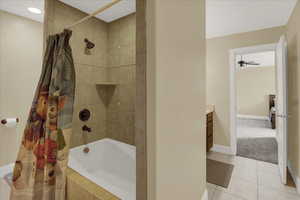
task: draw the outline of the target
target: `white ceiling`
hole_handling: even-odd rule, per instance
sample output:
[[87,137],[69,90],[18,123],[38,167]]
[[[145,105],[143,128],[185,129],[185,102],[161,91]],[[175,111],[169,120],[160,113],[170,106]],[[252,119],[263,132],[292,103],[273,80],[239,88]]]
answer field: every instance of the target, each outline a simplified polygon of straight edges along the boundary
[[[21,16],[28,18],[29,18],[36,21],[43,22],[43,20],[44,0],[0,0],[0,10],[2,10]],[[38,8],[42,10],[42,14],[35,14],[28,11],[28,7],[33,7]]]
[[[27,10],[28,7],[34,7],[44,10],[44,0],[0,0],[0,10],[4,10],[11,13],[32,19],[38,21],[43,22],[43,12],[41,15],[32,13]],[[110,22],[135,12],[136,10],[136,3],[135,5],[136,0],[123,0],[109,9],[100,14],[95,16],[104,21]],[[113,0],[59,0],[84,12],[88,13],[92,13],[94,11],[111,2]]]
[[[206,21],[207,25],[206,30],[208,38],[218,37],[238,33],[246,32],[285,25],[287,22],[297,1],[298,0],[207,0]],[[0,0],[0,10],[4,10],[9,12],[36,20],[42,22],[43,20],[43,15],[39,15],[31,13],[26,9],[29,7],[36,7],[43,10],[44,4],[44,0]],[[117,19],[132,13],[136,10],[135,0],[122,0],[121,2],[97,16],[99,18],[107,22],[110,22]],[[90,13],[112,1],[110,0],[59,0],[85,12]]]
[[[122,0],[122,1],[116,4],[112,7],[98,15],[96,17],[106,22],[111,22],[115,20],[128,15],[135,12],[136,10],[136,0]],[[59,0],[71,6],[83,11],[87,13],[91,13],[96,10],[106,5],[112,1],[113,0]]]
[[268,28],[285,25],[288,21],[288,20],[297,1],[298,0],[207,0],[206,18],[207,30],[207,38],[217,37],[239,33],[253,31]]

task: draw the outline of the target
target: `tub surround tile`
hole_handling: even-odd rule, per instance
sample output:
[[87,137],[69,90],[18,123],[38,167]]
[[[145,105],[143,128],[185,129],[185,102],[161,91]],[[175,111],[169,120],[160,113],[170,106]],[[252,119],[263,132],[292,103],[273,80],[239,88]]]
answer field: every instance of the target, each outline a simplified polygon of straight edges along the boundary
[[[80,107],[78,110],[91,106],[95,113],[95,118],[100,127],[105,133],[97,129],[97,136],[94,135],[88,136],[87,141],[93,141],[93,139],[100,139],[107,137],[130,144],[135,144],[135,100],[136,90],[135,41],[135,14],[132,14],[111,23],[106,26],[100,23],[90,22],[98,28],[92,33],[100,36],[106,38],[106,40],[95,38],[96,44],[95,54],[100,56],[93,60],[93,56],[90,63],[85,62],[84,58],[80,58],[80,63],[76,63],[77,81],[76,90],[75,107]],[[73,142],[77,142],[72,146],[78,146],[82,137],[81,129],[79,124],[81,124],[76,113],[74,118],[75,122],[74,127],[76,128]],[[118,86],[108,87],[96,86],[94,82],[113,81],[118,83]],[[103,57],[108,58],[104,63],[106,67],[101,67],[103,63],[97,62]],[[98,43],[105,51],[97,50]],[[80,42],[74,45],[80,46],[80,50],[82,44]],[[93,122],[91,126],[97,123]],[[77,41],[82,39],[77,38]],[[79,35],[78,37],[83,37]]]
[[92,200],[94,196],[87,191],[83,189],[81,184],[78,184],[68,178],[67,185],[67,200],[80,200],[84,199],[85,200]]
[[108,191],[87,179],[75,171],[69,168],[67,170],[67,200],[120,200],[119,198],[112,194]]
[[[86,22],[72,28],[73,32],[70,40],[70,44],[72,49],[76,73],[76,81],[75,94],[74,109],[73,122],[72,126],[73,130],[71,141],[71,147],[75,147],[81,145],[85,142],[92,142],[106,137],[106,106],[100,89],[96,86],[96,82],[105,81],[107,80],[107,74],[108,30],[108,24],[96,18],[92,18]],[[53,21],[47,22],[46,26],[45,34],[61,32],[66,26],[71,24],[86,16],[87,14],[75,8],[69,6],[59,1],[55,0],[56,1],[46,1],[50,11],[47,16],[47,18]],[[88,122],[84,123],[79,120],[78,114],[83,108],[88,108],[91,112],[91,118]],[[92,50],[90,55],[86,54],[85,49],[85,37],[96,44]],[[92,133],[83,136],[81,127],[85,124],[92,128]]]
[[100,68],[90,67],[86,65],[81,65],[76,69],[77,73],[77,79],[75,92],[75,106],[80,105],[78,106],[85,105],[103,105],[104,107],[104,103],[101,94],[101,90],[96,86],[96,82],[106,81],[106,69],[104,68]]
[[135,144],[135,106],[136,84],[136,63],[135,58],[136,50],[135,46],[136,28],[135,14],[130,15],[122,18],[109,24],[108,31],[108,77],[108,81],[118,82],[118,85],[115,89],[114,93],[111,97],[110,102],[107,108],[107,137],[130,144]]
[[[107,50],[106,48],[107,40],[107,30],[108,26],[107,23],[96,18],[92,18],[84,23],[78,25],[72,28],[73,32],[70,42],[71,46],[73,50],[73,56],[75,63],[79,63],[83,64],[107,67],[106,56],[100,56],[102,55],[106,55]],[[59,1],[55,1],[55,6],[53,19],[55,24],[52,32],[59,32],[63,31],[65,27],[81,19],[87,15],[87,14],[75,8],[73,8]],[[95,43],[96,47],[92,51],[91,55],[85,55],[85,46],[84,39],[87,38],[94,43]],[[99,59],[99,55],[101,59]]]
[[[134,144],[135,137],[134,133],[135,91],[136,80],[135,82],[135,54],[136,49],[135,40],[136,35],[135,14],[127,16],[108,24],[98,19],[94,18],[84,23],[74,27],[73,35],[71,39],[71,45],[73,49],[73,54],[77,79],[74,104],[75,110],[74,114],[72,142],[71,146],[74,147],[84,144],[84,140],[90,142],[107,137],[112,138],[130,144]],[[54,25],[56,30],[64,29],[63,27],[87,15],[56,0],[55,7],[55,23]],[[79,111],[84,108],[88,108],[92,114],[91,120],[85,123],[82,123],[78,118]],[[91,55],[86,55],[84,50],[85,48],[84,38],[91,40],[96,46],[91,51]],[[104,86],[96,86],[96,83],[103,81],[114,81],[120,84],[114,87]],[[93,132],[84,137],[81,130],[82,125],[86,124],[92,128]],[[65,13],[66,9],[69,13]],[[69,20],[61,20],[65,18]]]
[[[72,48],[77,80],[76,85],[73,121],[72,128],[71,147],[74,147],[108,137],[130,144],[135,144],[135,116],[136,70],[136,16],[133,14],[115,21],[109,24],[95,18],[72,28],[73,32],[70,42]],[[45,22],[45,35],[61,32],[66,26],[83,18],[86,14],[57,0],[46,0],[47,12],[47,22]],[[68,200],[118,200],[118,198],[96,185],[86,180],[78,174],[68,170]],[[80,121],[78,116],[80,111],[85,108],[91,110],[91,119],[84,123]],[[114,80],[120,84],[112,88],[96,86],[96,82],[107,81]],[[85,54],[85,37],[97,45],[91,51],[90,55]],[[92,128],[92,132],[83,136],[81,128],[85,124]],[[139,185],[144,187],[146,180],[146,174],[140,174],[139,177],[144,179]],[[146,159],[146,148],[143,149],[144,158]],[[137,193],[145,195],[144,189]],[[138,196],[137,199],[144,200]],[[143,141],[144,147],[147,144]]]
[[[95,18],[94,18],[73,28],[73,34],[70,40],[70,44],[72,48],[76,74],[76,80],[74,108],[71,143],[71,147],[75,147],[108,137],[123,142],[130,144],[135,144],[135,114],[136,74],[136,17],[134,13],[108,24]],[[53,1],[47,0],[46,4],[51,10],[46,17],[50,20],[46,24],[45,34],[56,33],[60,32],[68,25],[86,16],[86,14],[57,0]],[[81,122],[78,116],[80,111],[85,108],[91,110],[91,117],[89,121],[85,122]],[[70,196],[71,200],[82,199],[98,199],[96,194],[91,195],[84,191],[76,196]],[[95,44],[89,56],[85,52],[84,38],[87,38]],[[106,87],[96,86],[96,82],[102,81],[114,81],[120,84],[113,87]],[[75,191],[80,189],[79,182],[72,180],[68,188]],[[92,128],[92,133],[83,134],[82,129],[83,124]],[[117,198],[110,197],[112,200]],[[76,192],[70,192],[76,195]]]

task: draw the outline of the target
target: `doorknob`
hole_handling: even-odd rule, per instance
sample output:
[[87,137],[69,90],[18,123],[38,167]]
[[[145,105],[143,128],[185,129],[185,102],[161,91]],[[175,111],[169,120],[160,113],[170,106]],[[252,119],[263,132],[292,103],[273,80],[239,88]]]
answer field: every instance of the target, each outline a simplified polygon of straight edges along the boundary
[[290,118],[292,116],[290,115],[277,114],[276,116],[280,118]]
[[286,118],[288,116],[280,114],[276,114],[276,116],[282,118]]

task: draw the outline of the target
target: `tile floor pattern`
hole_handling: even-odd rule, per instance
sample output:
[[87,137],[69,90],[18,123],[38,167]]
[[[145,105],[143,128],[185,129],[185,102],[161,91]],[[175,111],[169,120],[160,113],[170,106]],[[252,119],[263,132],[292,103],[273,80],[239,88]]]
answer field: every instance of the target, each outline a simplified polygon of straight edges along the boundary
[[228,188],[223,188],[219,186],[207,183],[207,185],[209,200],[300,200],[300,195],[297,193],[296,188],[289,187],[281,184],[278,166],[273,164],[236,156],[232,156],[214,152],[210,152],[207,156],[208,158],[219,161],[233,164],[235,166],[230,183]]

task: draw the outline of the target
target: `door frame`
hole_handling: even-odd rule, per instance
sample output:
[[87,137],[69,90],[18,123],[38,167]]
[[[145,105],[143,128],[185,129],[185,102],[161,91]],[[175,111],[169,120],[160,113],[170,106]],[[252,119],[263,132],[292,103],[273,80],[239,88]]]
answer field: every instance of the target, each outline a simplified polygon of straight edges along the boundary
[[[288,88],[287,77],[287,40],[285,35],[282,35],[277,45],[277,50],[275,51],[278,51],[278,47],[282,47],[280,49],[282,55],[281,59],[278,60],[278,55],[276,55],[276,63],[281,63],[282,65],[281,74],[279,70],[280,70],[280,65],[276,66],[277,71],[276,76],[276,80],[281,80],[284,87],[282,92],[283,94],[282,102],[283,104],[283,113],[281,113],[278,104],[276,106],[276,120],[280,121],[281,119],[283,122],[283,136],[281,136],[281,132],[280,129],[277,129],[278,153],[278,164],[280,172],[281,178],[282,183],[285,184],[287,183],[287,172],[288,160],[287,156],[288,138],[288,91],[287,86]],[[278,87],[281,87],[282,85],[278,83]],[[281,152],[283,155],[280,156]],[[282,145],[281,147],[280,149],[280,145]],[[282,150],[282,152],[279,151]]]
[[237,128],[236,124],[237,120],[237,106],[236,85],[236,74],[237,68],[235,60],[236,56],[240,54],[245,54],[262,52],[267,51],[274,51],[276,52],[277,43],[273,43],[269,44],[259,45],[239,48],[229,50],[229,67],[230,67],[229,71],[230,99],[230,107],[229,105],[230,115],[229,117],[230,121],[230,128],[229,126],[230,134],[230,144],[231,154],[236,155],[237,153]]

